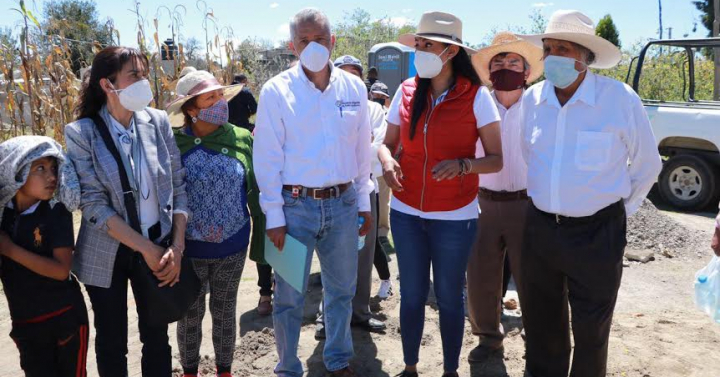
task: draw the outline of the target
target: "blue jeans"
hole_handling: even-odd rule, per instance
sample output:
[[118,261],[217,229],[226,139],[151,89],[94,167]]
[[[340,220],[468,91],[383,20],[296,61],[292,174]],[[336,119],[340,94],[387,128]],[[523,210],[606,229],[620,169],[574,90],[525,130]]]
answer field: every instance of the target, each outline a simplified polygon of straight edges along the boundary
[[457,371],[464,332],[465,323],[463,293],[467,264],[477,227],[477,220],[452,221],[446,220],[428,220],[391,210],[391,227],[395,245],[400,275],[400,289],[401,297],[400,320],[404,361],[406,365],[416,365],[419,360],[418,355],[422,337],[425,317],[425,304],[427,299],[430,279],[430,269],[432,266],[435,292],[439,309],[444,362],[444,370],[448,372]]
[[[338,198],[323,200],[309,198],[293,198],[289,192],[283,191],[285,217],[287,225],[288,234],[307,246],[307,266],[305,272],[305,283],[309,276],[313,250],[317,250],[320,261],[324,298],[326,337],[323,355],[326,368],[330,371],[336,371],[347,367],[353,354],[353,349],[350,325],[352,310],[352,301],[355,294],[358,259],[357,243],[358,239],[358,217],[357,194],[351,187]],[[296,291],[276,273],[276,281],[273,317],[277,350],[280,360],[274,372],[279,376],[303,376],[303,366],[297,355],[297,349],[303,316],[304,294]]]

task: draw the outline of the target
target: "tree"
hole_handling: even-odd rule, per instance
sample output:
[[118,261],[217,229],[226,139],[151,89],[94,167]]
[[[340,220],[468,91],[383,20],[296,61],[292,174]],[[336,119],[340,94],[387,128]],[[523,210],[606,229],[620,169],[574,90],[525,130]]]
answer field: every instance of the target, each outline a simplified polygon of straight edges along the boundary
[[190,37],[186,42],[183,47],[184,52],[185,56],[188,61],[195,60],[199,58],[198,53],[200,50],[200,41],[194,37]]
[[612,43],[620,49],[621,45],[619,38],[619,33],[613,21],[611,16],[609,14],[600,19],[596,27],[596,35],[601,37]]
[[368,59],[368,52],[375,44],[396,41],[401,34],[410,33],[415,31],[415,26],[408,24],[398,25],[394,23],[388,18],[384,18],[377,20],[372,20],[370,13],[361,9],[355,9],[350,13],[346,13],[342,21],[333,27],[337,38],[334,54],[333,58],[344,55],[351,55],[356,57],[361,60],[364,66],[367,67]]
[[104,21],[99,21],[95,2],[91,0],[51,0],[45,3],[45,19],[43,28],[47,35],[65,39],[71,45],[71,66],[76,73],[84,66],[91,64],[93,56],[93,47],[95,42],[103,46],[113,43],[112,30],[112,20],[108,18]]
[[693,1],[693,3],[697,9],[702,13],[701,18],[702,23],[708,30],[708,36],[712,37],[713,26],[714,18],[714,9],[713,0],[696,0],[698,1]]

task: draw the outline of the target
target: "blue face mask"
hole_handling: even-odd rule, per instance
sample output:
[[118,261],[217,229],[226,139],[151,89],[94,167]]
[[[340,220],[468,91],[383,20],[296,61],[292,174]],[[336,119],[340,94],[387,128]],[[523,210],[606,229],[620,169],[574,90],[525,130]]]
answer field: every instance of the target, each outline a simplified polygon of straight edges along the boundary
[[556,87],[560,89],[565,89],[574,83],[577,79],[581,72],[579,72],[575,69],[576,61],[575,59],[564,57],[551,55],[544,58],[544,73],[547,79]]

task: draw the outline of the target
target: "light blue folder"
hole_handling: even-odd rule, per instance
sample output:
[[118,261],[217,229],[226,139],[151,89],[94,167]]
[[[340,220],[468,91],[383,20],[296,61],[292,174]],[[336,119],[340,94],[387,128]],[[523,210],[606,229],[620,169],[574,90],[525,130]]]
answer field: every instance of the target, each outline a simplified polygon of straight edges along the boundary
[[277,249],[270,239],[266,236],[265,241],[265,259],[273,268],[276,273],[280,275],[283,279],[300,293],[304,294],[306,287],[306,280],[304,274],[307,262],[307,247],[296,239],[286,233],[284,247],[282,253]]

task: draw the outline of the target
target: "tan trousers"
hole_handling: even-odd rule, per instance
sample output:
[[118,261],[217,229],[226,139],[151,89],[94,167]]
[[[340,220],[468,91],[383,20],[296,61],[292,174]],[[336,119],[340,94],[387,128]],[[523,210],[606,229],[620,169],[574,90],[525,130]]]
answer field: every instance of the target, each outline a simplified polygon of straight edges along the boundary
[[504,201],[491,201],[483,198],[479,198],[481,213],[479,217],[476,239],[469,260],[467,274],[468,296],[468,312],[473,334],[479,336],[480,345],[492,348],[497,348],[501,346],[505,335],[500,321],[501,317],[501,302],[502,296],[504,259],[507,253],[510,263],[510,267],[518,289],[518,294],[522,304],[523,296],[520,291],[521,281],[521,254],[527,206],[527,200]]
[[378,237],[387,237],[390,229],[389,213],[390,211],[389,205],[391,193],[392,190],[388,187],[383,177],[377,177],[379,188],[379,200],[378,211],[379,215],[378,226]]

